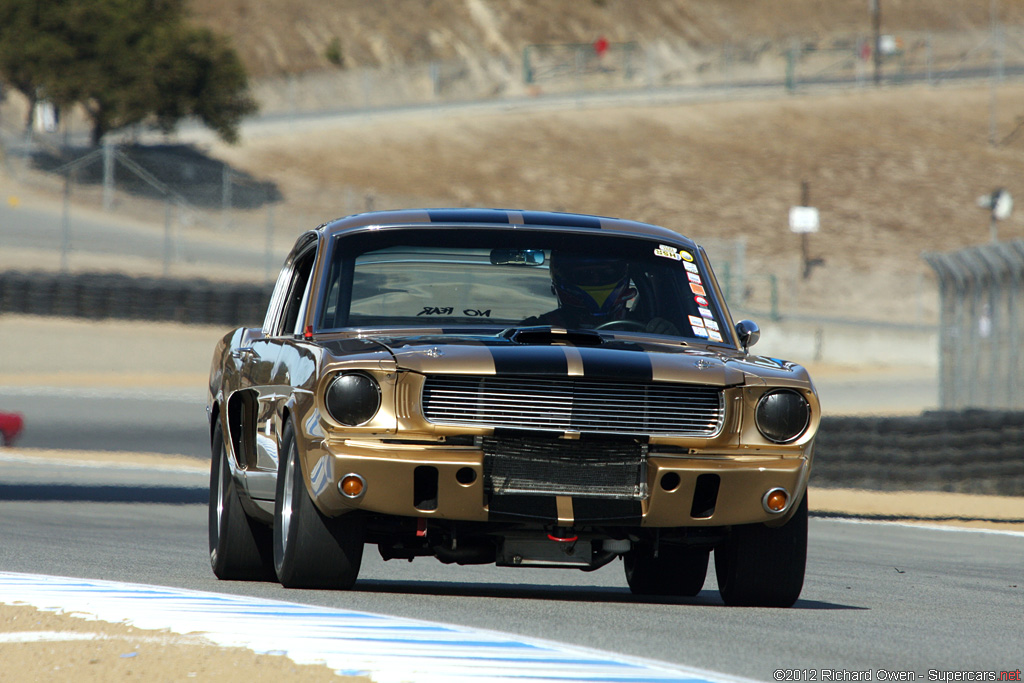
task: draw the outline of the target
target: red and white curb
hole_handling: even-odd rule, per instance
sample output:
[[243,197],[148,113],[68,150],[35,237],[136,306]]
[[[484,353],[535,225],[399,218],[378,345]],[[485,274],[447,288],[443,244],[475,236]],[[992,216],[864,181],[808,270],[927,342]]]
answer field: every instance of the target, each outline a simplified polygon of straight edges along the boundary
[[379,683],[483,682],[494,681],[525,683],[590,681],[597,683],[661,682],[736,683],[745,680],[726,675],[555,643],[476,629],[347,610],[305,605],[241,596],[108,581],[0,572],[0,603],[20,604],[116,623],[125,622],[142,629],[166,629],[175,633],[201,636],[218,645],[244,647],[259,653],[283,654],[299,664],[324,664],[342,675],[364,675]]

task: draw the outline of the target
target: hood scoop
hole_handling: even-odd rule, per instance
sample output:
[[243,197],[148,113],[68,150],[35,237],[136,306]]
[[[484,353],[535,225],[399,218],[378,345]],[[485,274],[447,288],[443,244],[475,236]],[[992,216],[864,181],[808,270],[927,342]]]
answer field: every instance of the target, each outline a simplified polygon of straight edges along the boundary
[[517,344],[540,345],[600,346],[605,341],[598,332],[583,330],[569,330],[547,326],[532,326],[505,330],[501,336]]

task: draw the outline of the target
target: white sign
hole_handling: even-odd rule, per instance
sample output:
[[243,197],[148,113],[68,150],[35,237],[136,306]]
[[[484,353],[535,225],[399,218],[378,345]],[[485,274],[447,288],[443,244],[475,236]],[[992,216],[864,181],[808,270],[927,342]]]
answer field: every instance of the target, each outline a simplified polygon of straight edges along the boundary
[[818,232],[820,227],[819,218],[819,212],[817,208],[804,206],[795,206],[790,208],[789,217],[789,223],[791,231],[795,233],[809,233]]

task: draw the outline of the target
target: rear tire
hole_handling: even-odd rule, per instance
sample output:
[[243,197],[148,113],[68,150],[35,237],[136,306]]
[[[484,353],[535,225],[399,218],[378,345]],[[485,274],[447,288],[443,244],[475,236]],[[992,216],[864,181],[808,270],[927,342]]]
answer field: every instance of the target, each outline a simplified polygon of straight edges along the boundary
[[213,571],[218,578],[224,580],[272,580],[274,576],[272,560],[271,529],[249,517],[242,507],[237,486],[231,474],[227,450],[219,423],[214,429],[212,440],[210,490],[208,517],[210,558]]
[[664,545],[659,546],[658,557],[654,558],[653,545],[639,544],[623,557],[627,582],[632,593],[638,595],[664,595],[693,597],[698,594],[704,585],[709,559],[709,549]]
[[355,511],[336,518],[326,517],[316,508],[307,491],[300,465],[293,426],[289,423],[284,430],[278,473],[273,536],[274,567],[279,581],[287,588],[325,588],[350,589],[357,579],[363,551],[365,530],[363,517]]
[[796,602],[802,590],[806,563],[808,505],[806,492],[792,518],[784,526],[772,528],[759,523],[734,527],[729,538],[715,549],[716,574],[722,599],[728,606],[790,607]]

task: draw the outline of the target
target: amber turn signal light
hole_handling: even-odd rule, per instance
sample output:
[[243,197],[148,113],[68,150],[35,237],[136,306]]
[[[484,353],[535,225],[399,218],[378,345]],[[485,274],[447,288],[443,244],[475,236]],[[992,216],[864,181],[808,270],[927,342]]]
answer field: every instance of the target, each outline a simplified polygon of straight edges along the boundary
[[359,474],[348,474],[342,478],[338,485],[339,491],[348,498],[356,498],[362,495],[365,489],[365,481]]
[[782,512],[786,508],[789,498],[788,494],[785,489],[780,488],[776,488],[768,491],[764,496],[762,501],[764,509],[771,513],[777,513]]

